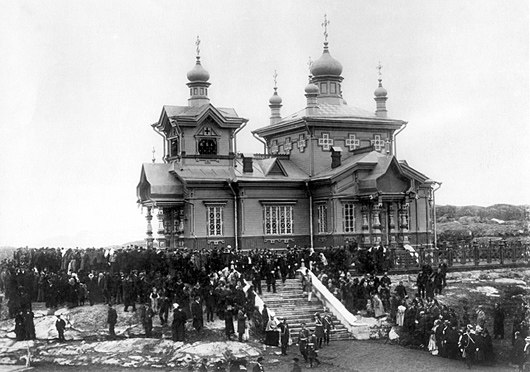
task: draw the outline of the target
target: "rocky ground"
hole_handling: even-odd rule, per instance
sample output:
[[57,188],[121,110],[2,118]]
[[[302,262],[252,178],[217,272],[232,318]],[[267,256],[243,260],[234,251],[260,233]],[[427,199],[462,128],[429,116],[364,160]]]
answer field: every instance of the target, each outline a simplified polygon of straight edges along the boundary
[[[81,368],[91,366],[102,366],[98,371],[115,371],[130,367],[140,370],[156,368],[167,370],[192,370],[205,357],[210,367],[217,361],[229,358],[244,358],[253,362],[260,355],[266,356],[267,371],[287,371],[292,357],[280,357],[278,348],[268,347],[264,349],[258,338],[253,337],[246,343],[224,340],[224,322],[219,320],[206,324],[206,328],[199,334],[192,329],[187,333],[188,343],[172,342],[169,326],[162,327],[158,320],[154,320],[153,338],[145,338],[136,313],[123,311],[123,306],[118,306],[117,340],[109,340],[106,321],[107,309],[104,305],[85,306],[63,311],[67,322],[66,343],[58,343],[53,312],[43,308],[41,304],[35,304],[36,341],[14,341],[14,320],[0,320],[0,365],[25,364],[29,352],[31,364],[45,370],[53,370],[51,366],[64,366]],[[506,366],[511,343],[512,320],[515,308],[529,293],[530,269],[505,269],[501,270],[475,271],[448,274],[448,286],[438,300],[454,308],[460,313],[465,304],[472,313],[480,303],[484,305],[488,317],[487,328],[492,329],[493,304],[500,301],[506,309],[505,339],[493,341],[499,365],[488,370],[499,370],[500,366]],[[338,342],[331,348],[325,348],[320,352],[324,364],[320,370],[349,370],[348,357],[363,349],[363,355],[373,354],[372,349],[378,350],[384,347],[388,354],[399,360],[404,353],[412,353],[434,365],[441,363],[437,357],[433,357],[423,351],[401,348],[399,339],[388,340],[388,334],[392,328],[398,336],[402,330],[384,321],[363,318],[359,321],[371,324],[369,334],[370,341]],[[410,293],[414,293],[415,275],[392,276],[393,283],[403,280]],[[289,353],[300,356],[294,345]]]

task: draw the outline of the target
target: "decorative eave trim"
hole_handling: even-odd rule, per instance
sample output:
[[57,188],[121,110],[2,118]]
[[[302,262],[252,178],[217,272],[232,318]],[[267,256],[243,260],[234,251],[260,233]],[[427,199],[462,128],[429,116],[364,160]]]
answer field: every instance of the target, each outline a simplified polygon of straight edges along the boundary
[[284,200],[280,199],[261,199],[263,200],[259,200],[260,204],[265,205],[295,205],[297,202],[297,200],[293,199],[288,199]]

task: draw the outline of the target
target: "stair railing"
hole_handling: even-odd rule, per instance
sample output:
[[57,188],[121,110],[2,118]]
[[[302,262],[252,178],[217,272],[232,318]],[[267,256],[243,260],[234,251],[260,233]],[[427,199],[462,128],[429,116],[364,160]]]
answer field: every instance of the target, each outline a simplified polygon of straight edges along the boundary
[[353,328],[359,325],[356,317],[348,311],[342,303],[332,294],[312,272],[308,270],[309,274],[311,275],[313,292],[316,296],[323,304],[324,306],[328,308],[341,323],[347,328],[349,332],[354,333]]

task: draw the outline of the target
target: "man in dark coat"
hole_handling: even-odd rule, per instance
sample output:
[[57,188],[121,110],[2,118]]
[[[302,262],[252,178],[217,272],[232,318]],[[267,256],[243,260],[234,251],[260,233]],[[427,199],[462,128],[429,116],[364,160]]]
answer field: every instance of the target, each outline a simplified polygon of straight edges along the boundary
[[324,343],[329,346],[331,330],[336,328],[335,327],[331,316],[331,313],[324,313],[323,321],[324,327]]
[[173,310],[172,333],[172,337],[173,341],[180,341],[185,342],[185,326],[187,319],[187,315],[176,302],[173,306],[174,310]]
[[519,371],[523,371],[523,367],[525,362],[525,353],[524,351],[526,343],[519,331],[515,331],[515,338],[512,349],[511,354],[511,363],[519,366]]
[[23,311],[21,309],[15,316],[15,329],[16,339],[17,341],[21,341],[26,339],[26,332],[25,319]]
[[155,315],[150,302],[146,302],[145,309],[145,315],[143,320],[143,324],[145,332],[145,336],[148,338],[152,337],[153,322],[152,319]]
[[303,323],[301,325],[302,327],[299,333],[298,343],[299,345],[299,349],[304,358],[306,362],[308,361],[307,344],[309,339],[310,333],[308,329],[307,330],[306,325],[307,324]]
[[287,351],[289,343],[290,335],[290,331],[289,326],[285,317],[284,317],[281,322],[278,326],[280,329],[280,335],[281,351],[281,355],[287,355]]
[[228,340],[230,340],[231,339],[231,335],[234,334],[233,314],[233,310],[231,305],[228,305],[227,308],[224,313],[225,325],[225,334]]
[[58,338],[60,342],[61,342],[65,341],[64,332],[66,327],[66,323],[61,317],[61,315],[57,315],[57,319],[55,324],[58,334]]
[[504,339],[504,325],[505,315],[504,308],[503,310],[498,302],[497,304],[496,302],[494,311],[493,332],[493,339],[497,338],[498,335],[500,339]]
[[203,327],[203,312],[202,305],[200,301],[200,297],[197,296],[191,306],[191,312],[193,320],[193,326],[196,330],[198,333]]
[[116,337],[115,330],[115,326],[117,322],[117,313],[115,309],[113,308],[112,303],[109,303],[108,306],[107,322],[109,325],[109,334],[111,339],[115,339]]

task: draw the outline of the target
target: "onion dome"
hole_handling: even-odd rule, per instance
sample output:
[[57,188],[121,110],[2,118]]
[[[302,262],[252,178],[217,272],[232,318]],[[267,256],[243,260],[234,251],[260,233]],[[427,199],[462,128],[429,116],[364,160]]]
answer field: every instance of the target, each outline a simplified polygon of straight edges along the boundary
[[282,103],[282,98],[278,95],[277,91],[277,87],[274,87],[274,93],[269,100],[269,103],[272,105],[277,105]]
[[187,77],[190,82],[198,82],[200,81],[205,82],[209,80],[210,76],[207,70],[203,68],[200,62],[200,58],[198,55],[197,58],[196,64],[192,70],[191,70],[187,73]]
[[322,56],[312,64],[310,72],[314,76],[340,76],[342,72],[343,68],[342,64],[337,60],[330,55],[327,42],[324,42],[324,50]]
[[379,79],[379,85],[374,92],[374,95],[377,97],[386,97],[387,95],[387,91],[382,85],[382,79]]
[[318,86],[310,81],[306,86],[305,89],[305,93],[308,94],[314,94],[318,95],[319,94],[319,90]]

